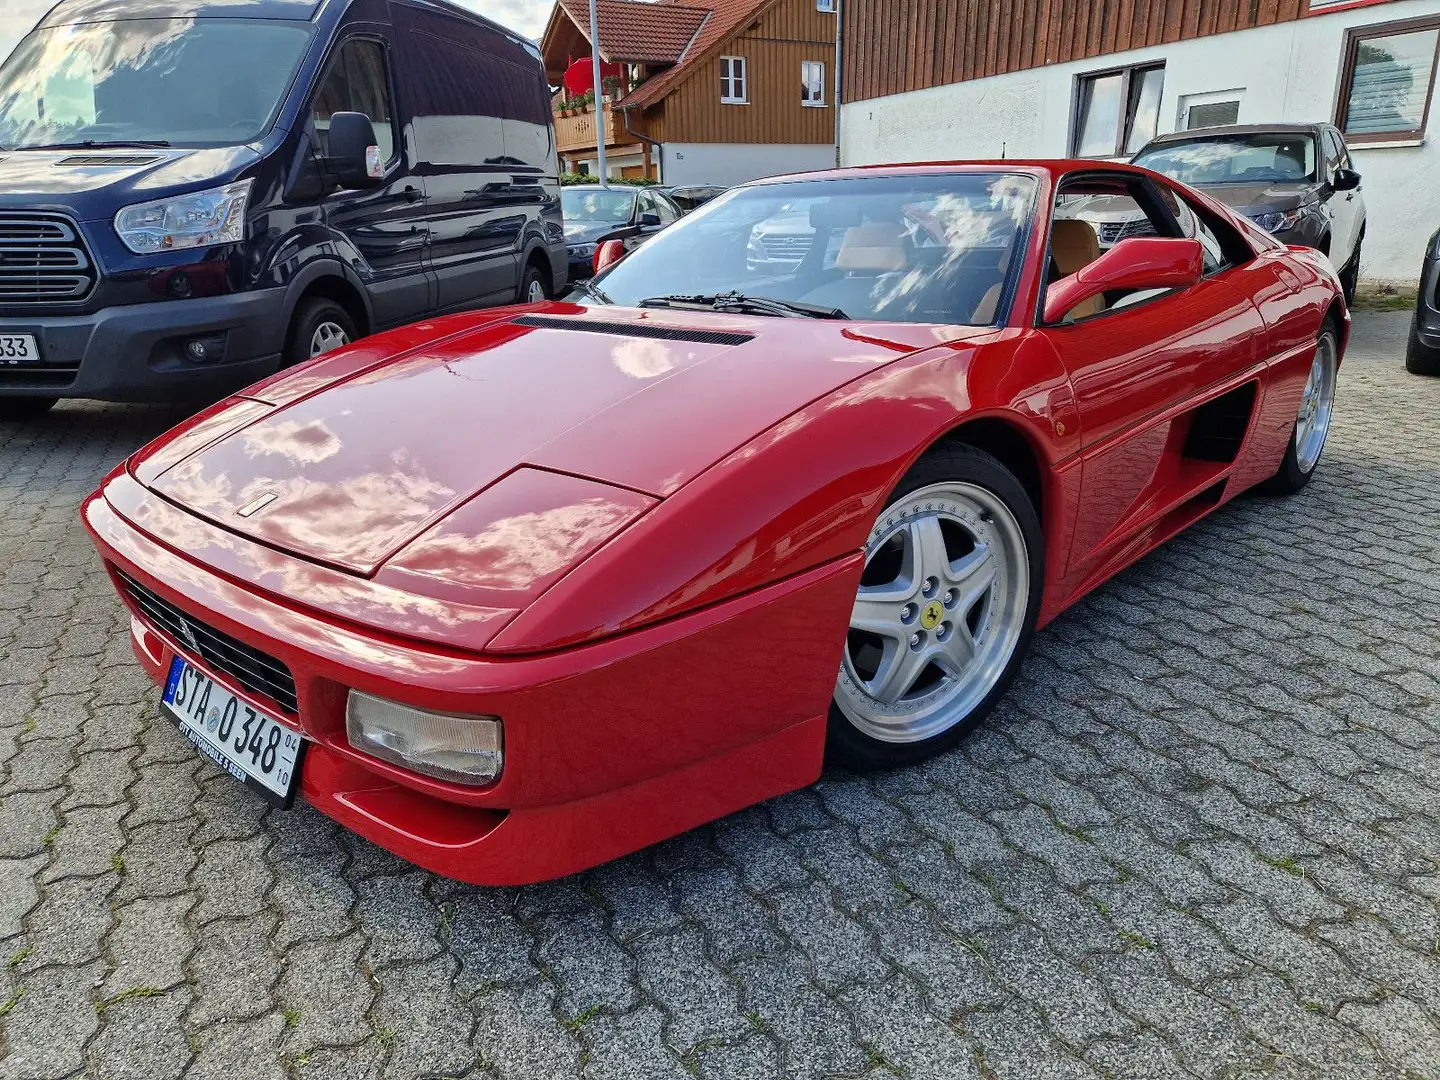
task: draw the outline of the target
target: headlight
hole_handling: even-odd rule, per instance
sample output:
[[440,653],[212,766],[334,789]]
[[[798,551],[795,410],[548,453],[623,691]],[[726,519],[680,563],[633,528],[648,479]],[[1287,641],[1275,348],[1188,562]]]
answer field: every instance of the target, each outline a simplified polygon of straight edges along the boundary
[[570,256],[580,258],[588,258],[593,257],[598,247],[597,243],[583,243],[569,246],[568,245],[567,250]]
[[1306,213],[1308,207],[1302,207],[1287,211],[1262,213],[1251,217],[1255,224],[1269,232],[1276,233],[1290,229],[1296,225]]
[[346,718],[347,739],[352,747],[382,760],[437,779],[473,786],[488,784],[500,775],[503,763],[503,730],[499,717],[464,717],[424,711],[352,690],[347,699]]
[[252,181],[248,179],[218,188],[126,207],[119,211],[114,220],[115,229],[124,244],[135,254],[147,254],[243,241],[246,209]]

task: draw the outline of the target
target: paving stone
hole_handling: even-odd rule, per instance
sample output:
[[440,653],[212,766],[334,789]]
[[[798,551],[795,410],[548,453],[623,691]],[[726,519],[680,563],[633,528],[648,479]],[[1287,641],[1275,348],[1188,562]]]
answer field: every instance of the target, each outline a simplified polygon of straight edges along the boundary
[[164,995],[134,997],[109,1005],[103,1011],[103,1027],[86,1049],[94,1075],[102,1080],[152,1080],[159,1077],[179,1077],[192,1056],[179,1022],[189,996],[183,989],[177,989]]
[[194,948],[194,938],[185,917],[193,902],[193,897],[184,894],[172,897],[140,898],[115,910],[115,926],[108,938],[110,958],[113,965],[107,976],[105,990],[107,996],[129,987],[140,986],[167,988],[185,979],[183,964]]

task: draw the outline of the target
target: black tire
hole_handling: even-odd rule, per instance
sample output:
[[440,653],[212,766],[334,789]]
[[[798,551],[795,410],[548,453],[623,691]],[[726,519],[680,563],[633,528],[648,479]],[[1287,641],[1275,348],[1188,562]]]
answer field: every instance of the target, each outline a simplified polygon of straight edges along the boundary
[[[1292,427],[1291,437],[1281,464],[1276,474],[1262,485],[1261,490],[1268,494],[1283,496],[1293,495],[1303,489],[1313,477],[1323,456],[1323,446],[1321,453],[1309,470],[1305,471],[1300,467],[1297,448],[1297,431]],[[1338,351],[1338,332],[1334,319],[1328,317],[1317,337],[1317,349],[1319,340],[1327,335],[1334,339]]]
[[1350,308],[1354,304],[1357,292],[1362,248],[1364,237],[1363,232],[1357,239],[1355,248],[1350,259],[1342,269],[1338,275],[1346,305]]
[[1009,688],[1029,647],[1042,599],[1044,580],[1044,553],[1040,521],[1036,506],[1020,481],[1004,464],[990,454],[966,444],[950,444],[933,449],[912,467],[886,501],[886,510],[910,493],[933,484],[956,481],[983,487],[1000,499],[1012,513],[1022,532],[1028,559],[1029,590],[1022,628],[1003,673],[988,694],[966,715],[946,729],[922,741],[899,743],[882,741],[857,729],[832,698],[827,729],[827,760],[851,769],[864,771],[908,765],[922,761],[951,748],[983,722]]
[[530,299],[532,287],[537,285],[544,300],[554,299],[548,278],[539,267],[532,263],[527,263],[520,282],[517,299],[519,303],[539,302]]
[[44,415],[57,404],[58,399],[53,397],[0,397],[0,420],[15,421],[34,419]]
[[1406,370],[1412,374],[1426,376],[1440,376],[1440,349],[1429,347],[1421,341],[1418,331],[1418,316],[1412,316],[1407,345],[1405,364]]
[[337,302],[323,297],[312,297],[304,300],[297,306],[288,332],[282,360],[283,366],[288,368],[312,358],[310,345],[316,332],[324,323],[331,323],[342,329],[349,342],[357,341],[360,335],[353,319],[347,310]]

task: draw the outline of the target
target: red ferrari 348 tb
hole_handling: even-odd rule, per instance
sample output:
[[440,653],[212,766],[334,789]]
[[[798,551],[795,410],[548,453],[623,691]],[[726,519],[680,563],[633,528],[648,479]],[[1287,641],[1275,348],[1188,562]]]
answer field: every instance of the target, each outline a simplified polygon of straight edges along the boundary
[[817,779],[825,756],[861,769],[912,763],[955,744],[1004,694],[1036,628],[1138,557],[1253,485],[1294,493],[1310,480],[1322,450],[1350,319],[1324,256],[1286,247],[1202,195],[1143,169],[1083,162],[997,162],[838,170],[755,183],[727,193],[603,271],[565,301],[443,317],[358,342],[261,383],[205,411],[130,457],[84,505],[83,517],[131,614],[134,650],[162,690],[162,708],[202,752],[276,803],[301,797],[361,835],[435,872],[478,884],[524,883],[577,871]]

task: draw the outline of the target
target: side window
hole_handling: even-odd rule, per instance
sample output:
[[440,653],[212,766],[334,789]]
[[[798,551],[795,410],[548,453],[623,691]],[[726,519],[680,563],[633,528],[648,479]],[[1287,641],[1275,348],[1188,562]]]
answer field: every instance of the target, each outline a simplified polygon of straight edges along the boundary
[[665,196],[651,193],[656,210],[663,226],[668,226],[678,219],[679,213],[675,206]]
[[384,47],[376,41],[353,39],[344,43],[333,59],[313,102],[312,117],[322,151],[328,153],[328,133],[330,117],[337,112],[358,112],[367,115],[374,125],[376,137],[383,158],[387,163],[394,160],[396,147],[394,111],[391,102],[390,85]]
[[637,198],[636,220],[637,224],[645,214],[653,214],[658,213],[652,193],[645,191],[641,191]]
[[1228,263],[1221,245],[1211,228],[1202,221],[1185,201],[1181,199],[1169,188],[1161,188],[1161,197],[1171,211],[1185,236],[1200,240],[1204,253],[1204,274],[1209,276],[1226,268]]

